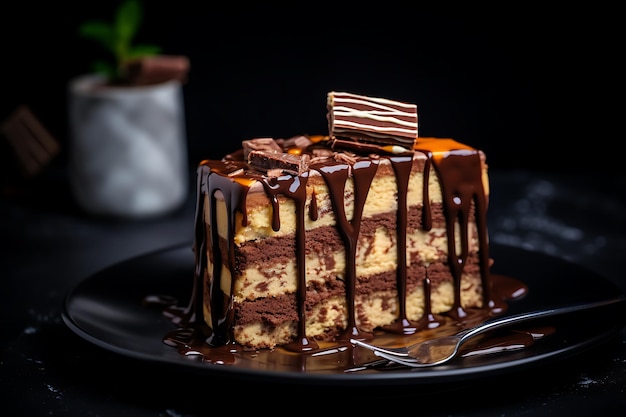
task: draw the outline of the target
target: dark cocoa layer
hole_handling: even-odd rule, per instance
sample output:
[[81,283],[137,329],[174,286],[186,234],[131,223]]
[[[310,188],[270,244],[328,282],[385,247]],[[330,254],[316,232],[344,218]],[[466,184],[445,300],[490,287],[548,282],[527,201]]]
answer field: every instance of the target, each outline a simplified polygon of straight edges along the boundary
[[[262,269],[263,265],[272,265],[278,263],[286,263],[295,258],[296,248],[296,243],[293,235],[283,235],[276,237],[269,237],[265,239],[247,242],[235,247],[235,275],[239,274],[252,266]],[[334,262],[333,255],[343,250],[345,244],[336,227],[325,226],[306,231],[306,252],[321,255],[321,263],[326,265],[329,270]],[[397,230],[396,214],[385,213],[362,219],[359,237],[360,243],[374,238],[375,231],[382,228],[392,231]],[[422,228],[422,208],[413,206],[409,211],[407,226],[407,232],[412,233]],[[445,228],[445,219],[442,204],[432,204],[433,228]],[[225,240],[220,239],[220,249],[225,255],[226,245]],[[469,220],[473,221],[474,211],[472,210]],[[418,258],[411,261],[419,262]],[[229,259],[226,255],[222,259]]]
[[[235,315],[237,323],[244,325],[261,322],[269,326],[276,326],[285,322],[294,322],[298,320],[296,293],[272,297],[266,297],[235,304]],[[435,291],[443,282],[453,282],[453,277],[446,262],[435,262],[427,267],[412,265],[409,269],[407,276],[407,292],[411,293],[418,287],[424,286],[424,277],[428,276],[432,290]],[[307,313],[326,300],[338,296],[345,296],[345,285],[341,279],[335,279],[326,281],[322,284],[318,282],[310,282],[307,287],[305,305]],[[359,297],[385,292],[397,294],[397,272],[393,270],[371,276],[366,279],[358,278],[355,291]],[[465,272],[471,275],[478,275],[480,270],[478,255],[473,255],[467,261]],[[332,334],[320,337],[331,341]]]

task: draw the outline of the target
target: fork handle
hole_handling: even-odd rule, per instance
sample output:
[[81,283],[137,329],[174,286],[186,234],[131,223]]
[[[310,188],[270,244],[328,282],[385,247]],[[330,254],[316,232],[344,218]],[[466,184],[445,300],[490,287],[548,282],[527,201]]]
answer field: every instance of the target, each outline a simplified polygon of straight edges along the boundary
[[559,315],[597,308],[620,303],[626,301],[626,295],[621,295],[615,298],[594,302],[541,310],[492,319],[485,322],[479,325],[462,331],[458,333],[462,342],[485,332],[505,327],[511,325],[525,322],[539,318]]

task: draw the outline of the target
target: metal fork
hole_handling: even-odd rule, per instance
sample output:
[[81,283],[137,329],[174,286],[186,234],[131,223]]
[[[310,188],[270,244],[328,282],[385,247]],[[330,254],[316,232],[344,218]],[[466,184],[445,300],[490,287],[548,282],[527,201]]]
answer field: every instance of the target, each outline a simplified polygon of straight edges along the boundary
[[540,318],[565,314],[602,307],[626,301],[626,296],[621,295],[618,297],[601,301],[535,311],[492,319],[470,328],[461,331],[451,336],[438,337],[413,344],[406,347],[396,348],[386,348],[373,345],[357,339],[349,340],[355,345],[372,350],[377,356],[399,364],[411,367],[428,367],[443,364],[454,358],[463,344],[472,338],[485,332]]

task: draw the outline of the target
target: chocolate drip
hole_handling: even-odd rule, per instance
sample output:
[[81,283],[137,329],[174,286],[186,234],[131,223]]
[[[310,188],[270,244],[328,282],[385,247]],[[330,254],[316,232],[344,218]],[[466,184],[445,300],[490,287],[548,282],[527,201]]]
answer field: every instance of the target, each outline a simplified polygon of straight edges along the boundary
[[[432,163],[438,176],[442,192],[448,242],[448,264],[455,284],[453,308],[448,314],[458,320],[466,317],[467,313],[461,304],[461,280],[463,272],[469,253],[469,229],[471,208],[475,207],[475,213],[479,244],[479,251],[483,290],[483,305],[493,306],[497,304],[491,299],[491,281],[489,277],[489,264],[488,241],[486,223],[487,200],[483,186],[481,158],[478,150],[458,149],[450,149],[444,154],[439,153],[435,156],[430,149],[421,150],[417,144],[416,149],[426,154],[428,158]],[[456,246],[457,231],[460,237],[460,251]]]
[[314,221],[318,219],[319,214],[317,200],[316,193],[314,189],[313,189],[312,193],[310,206],[309,209],[309,218]]
[[277,178],[269,178],[262,181],[266,192],[270,198],[272,205],[273,218],[272,225],[274,231],[280,230],[280,210],[278,196],[281,195],[291,199],[295,205],[295,214],[297,222],[295,236],[296,244],[297,272],[298,276],[296,293],[298,314],[298,333],[296,341],[285,346],[285,349],[302,352],[317,349],[318,346],[316,342],[307,338],[306,333],[306,313],[305,309],[306,293],[305,231],[305,217],[306,187],[308,176],[308,172],[298,176],[284,176]]
[[445,322],[445,318],[441,316],[433,314],[432,310],[431,297],[431,282],[427,271],[423,282],[424,302],[424,313],[422,317],[419,322],[418,328],[422,329],[426,328],[429,329],[433,329],[442,326]]
[[391,163],[395,173],[397,186],[397,220],[396,224],[397,240],[397,265],[396,270],[397,278],[398,310],[399,314],[398,321],[389,326],[385,326],[385,330],[407,334],[412,334],[420,330],[420,327],[408,320],[406,313],[407,275],[407,229],[408,207],[407,198],[409,181],[413,164],[413,155],[406,157],[398,157],[390,158]]
[[231,279],[229,294],[225,293],[222,288],[222,265],[226,264],[232,274],[235,270],[235,264],[234,243],[231,239],[226,241],[225,255],[227,259],[223,259],[224,254],[219,248],[220,239],[216,225],[218,224],[216,207],[217,193],[221,193],[226,204],[228,235],[233,236],[235,228],[236,212],[243,214],[242,223],[247,224],[245,205],[245,200],[249,187],[239,183],[233,178],[220,175],[210,171],[207,175],[207,186],[206,193],[209,199],[210,215],[210,242],[213,249],[213,262],[212,279],[208,287],[210,296],[212,327],[213,332],[206,341],[211,345],[236,344],[232,332],[234,317],[233,295],[234,291],[234,280]]
[[428,155],[424,166],[423,173],[423,181],[422,185],[423,193],[422,216],[421,225],[422,229],[429,232],[432,228],[432,210],[430,200],[429,186],[432,155],[432,152],[427,152],[421,151]]
[[[336,219],[337,225],[345,244],[346,261],[345,280],[348,325],[343,335],[338,340],[346,340],[352,338],[371,338],[371,334],[366,334],[358,329],[356,323],[355,301],[356,279],[356,252],[363,210],[369,189],[378,167],[379,160],[373,159],[371,160],[361,160],[355,163],[352,167],[347,164],[338,164],[323,166],[319,170],[328,185],[330,197]],[[344,202],[345,186],[351,170],[354,190],[354,203],[352,221],[348,220],[345,211]]]

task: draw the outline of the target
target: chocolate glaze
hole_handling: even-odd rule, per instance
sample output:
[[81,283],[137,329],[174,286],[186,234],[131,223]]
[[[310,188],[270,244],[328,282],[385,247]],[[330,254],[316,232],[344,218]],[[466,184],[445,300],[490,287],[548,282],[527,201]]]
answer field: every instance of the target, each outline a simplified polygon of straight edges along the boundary
[[[407,284],[406,234],[408,213],[407,195],[410,175],[413,162],[412,155],[408,157],[402,157],[390,158],[396,177],[398,191],[397,196],[398,201],[397,219],[397,258],[398,262],[397,271],[397,290],[398,294],[406,294]],[[404,333],[413,333],[419,330],[428,323],[422,322],[419,326],[407,320],[406,311],[406,297],[400,295],[399,300],[399,317],[397,322],[392,325],[384,327],[390,331],[400,331]],[[425,297],[428,299],[425,307],[426,317],[431,316],[430,305],[430,291],[424,291]]]
[[308,177],[308,171],[300,175],[294,176],[287,176],[279,178],[270,178],[262,182],[266,192],[271,197],[273,217],[272,226],[275,231],[280,230],[280,225],[278,201],[278,195],[283,195],[291,199],[295,202],[297,223],[295,232],[297,265],[301,267],[298,268],[298,286],[296,294],[297,300],[297,309],[299,318],[298,323],[298,333],[295,341],[287,346],[288,349],[294,350],[306,351],[319,348],[316,342],[306,337],[305,319],[306,279],[305,268],[301,266],[305,265],[305,221],[306,185]]
[[[298,268],[298,287],[296,298],[298,317],[298,336],[288,345],[258,354],[267,355],[266,361],[279,360],[276,355],[290,357],[336,348],[339,356],[353,351],[349,338],[373,339],[382,344],[402,344],[408,341],[407,337],[435,332],[445,333],[486,319],[507,309],[505,300],[523,295],[526,291],[524,284],[508,277],[494,277],[489,271],[490,264],[486,223],[487,198],[483,188],[481,155],[478,151],[448,139],[425,139],[417,141],[414,150],[425,154],[423,201],[420,227],[428,231],[432,226],[432,210],[428,193],[428,181],[432,166],[441,184],[447,233],[451,237],[460,226],[461,246],[458,254],[453,239],[449,239],[448,259],[455,286],[454,308],[444,316],[433,314],[430,307],[430,279],[427,275],[423,281],[425,298],[425,314],[417,323],[407,320],[404,296],[399,298],[399,319],[394,324],[367,333],[357,327],[354,307],[356,281],[355,251],[361,230],[362,213],[370,186],[382,158],[388,158],[395,173],[398,189],[397,235],[398,259],[396,282],[399,294],[405,294],[407,283],[406,234],[409,209],[406,198],[414,155],[375,155],[328,159],[323,163],[311,163],[310,170],[297,175],[267,176],[255,171],[240,157],[241,153],[232,154],[220,161],[204,161],[198,166],[197,200],[194,243],[195,263],[193,291],[185,309],[172,304],[163,311],[179,328],[164,337],[164,342],[177,347],[182,355],[195,355],[210,363],[231,364],[247,352],[233,340],[232,330],[235,310],[233,300],[221,290],[221,269],[224,262],[230,271],[236,271],[233,241],[221,240],[212,224],[217,224],[215,205],[218,193],[222,195],[227,207],[229,235],[234,233],[236,214],[241,214],[243,225],[247,224],[246,197],[254,181],[260,181],[272,205],[272,229],[280,231],[279,196],[293,200],[296,208],[296,254],[298,265],[304,265],[305,247],[304,215],[313,220],[318,216],[315,194],[306,213],[306,186],[311,170],[319,172],[327,185],[336,220],[336,226],[345,246],[346,253],[345,294],[348,306],[348,327],[332,342],[314,340],[307,337],[304,317],[306,300],[305,267]],[[467,311],[460,304],[460,278],[468,259],[468,229],[471,213],[475,218],[479,233],[479,260],[483,282],[484,308]],[[351,221],[347,219],[343,203],[346,183],[350,177],[354,182],[354,213]],[[211,329],[203,322],[203,296],[206,292],[210,300],[212,315]],[[211,250],[213,270],[207,271],[206,246],[217,247],[225,244],[225,250]],[[506,350],[521,343],[509,338],[511,345],[501,341],[490,349]],[[206,225],[203,218],[205,199],[209,199],[211,219]],[[295,359],[299,368],[308,360]],[[360,363],[351,356],[350,366]],[[230,293],[234,292],[232,279]]]
[[[348,340],[353,337],[364,338],[370,338],[371,336],[362,332],[356,325],[355,304],[356,270],[356,251],[363,210],[369,189],[377,170],[378,160],[372,159],[358,162],[352,166],[342,163],[322,166],[318,168],[329,187],[330,196],[333,207],[338,228],[344,240],[346,252],[346,269],[345,273],[346,287],[346,295],[348,307],[348,325],[344,334],[340,336],[339,340]],[[354,184],[354,210],[352,220],[347,220],[344,203],[345,186],[351,170]],[[301,316],[301,322],[305,318]]]
[[[480,261],[484,303],[494,310],[504,310],[506,306],[491,296],[492,283],[489,277],[489,260],[486,215],[488,201],[483,187],[480,151],[462,146],[455,148],[449,147],[445,155],[434,153],[442,143],[427,142],[415,144],[416,150],[424,153],[433,165],[438,176],[442,191],[447,233],[448,236],[454,236],[457,221],[461,238],[461,248],[459,254],[452,238],[448,238],[448,263],[454,278],[455,286],[453,307],[449,314],[458,319],[464,318],[467,314],[461,305],[461,275],[466,264],[469,252],[468,247],[468,229],[470,222],[470,209],[473,204],[475,208],[475,219],[478,232]],[[426,194],[424,198],[424,208],[429,200]],[[454,146],[454,141],[450,141],[450,145]]]

